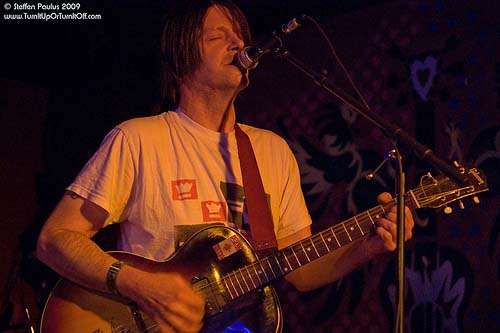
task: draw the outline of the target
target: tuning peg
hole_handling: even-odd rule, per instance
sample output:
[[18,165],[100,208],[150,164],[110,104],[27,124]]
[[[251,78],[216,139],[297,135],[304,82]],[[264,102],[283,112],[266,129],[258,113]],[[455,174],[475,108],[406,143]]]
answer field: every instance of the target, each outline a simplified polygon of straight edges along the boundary
[[453,211],[453,210],[450,206],[446,206],[443,211],[444,211],[444,213],[448,215],[452,213]]
[[465,206],[463,202],[461,201],[463,200],[459,200],[459,205],[460,209],[463,209],[461,210],[465,209]]
[[479,204],[480,203],[480,199],[476,196],[475,197],[474,195],[473,200],[475,204]]
[[459,168],[460,173],[464,174],[465,173],[465,169],[459,162],[455,160],[454,162],[453,160],[453,164],[458,170]]

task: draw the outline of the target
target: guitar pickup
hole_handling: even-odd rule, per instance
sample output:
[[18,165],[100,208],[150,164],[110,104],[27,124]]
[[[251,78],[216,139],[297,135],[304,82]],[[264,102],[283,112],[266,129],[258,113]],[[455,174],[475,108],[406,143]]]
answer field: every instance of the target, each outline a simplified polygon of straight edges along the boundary
[[225,293],[225,289],[220,284],[220,282],[215,281],[210,281],[210,279],[205,276],[194,276],[191,282],[194,288],[198,293],[204,297],[205,301],[205,312],[207,317],[213,316],[222,312],[224,306],[227,302],[224,297]]

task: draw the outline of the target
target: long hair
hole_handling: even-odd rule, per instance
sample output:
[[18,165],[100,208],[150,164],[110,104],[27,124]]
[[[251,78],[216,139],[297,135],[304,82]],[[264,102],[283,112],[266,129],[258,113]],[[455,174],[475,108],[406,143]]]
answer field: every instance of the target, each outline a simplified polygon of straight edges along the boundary
[[200,65],[201,61],[201,55],[200,44],[205,16],[209,8],[215,5],[223,7],[228,10],[228,18],[232,23],[234,30],[247,46],[251,41],[251,37],[249,27],[246,18],[242,12],[235,4],[228,0],[184,0],[176,3],[172,8],[169,14],[166,18],[161,41],[162,59],[162,96],[161,111],[172,110],[178,106],[180,95],[179,86],[180,80],[196,71]]

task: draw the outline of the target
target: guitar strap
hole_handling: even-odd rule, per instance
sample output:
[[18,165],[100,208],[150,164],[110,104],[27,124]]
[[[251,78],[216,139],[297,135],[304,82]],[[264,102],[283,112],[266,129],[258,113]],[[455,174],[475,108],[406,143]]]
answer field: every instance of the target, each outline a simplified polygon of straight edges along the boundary
[[277,248],[277,242],[275,236],[273,223],[270,211],[259,170],[251,143],[247,134],[236,124],[235,127],[235,132],[242,175],[243,186],[250,225],[253,246],[256,251],[262,253],[263,249],[267,251]]

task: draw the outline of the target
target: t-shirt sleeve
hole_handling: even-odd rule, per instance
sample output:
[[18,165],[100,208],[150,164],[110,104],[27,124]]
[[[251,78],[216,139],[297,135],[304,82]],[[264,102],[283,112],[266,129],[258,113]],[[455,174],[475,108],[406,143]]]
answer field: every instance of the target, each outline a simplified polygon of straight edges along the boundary
[[106,210],[109,214],[105,224],[122,221],[125,218],[122,216],[132,191],[135,171],[133,158],[128,140],[123,132],[120,128],[116,127],[106,135],[100,147],[83,168],[73,182],[67,189],[96,204]]
[[285,143],[282,148],[282,158],[285,162],[282,166],[281,174],[284,176],[282,180],[283,184],[282,196],[280,203],[280,211],[279,226],[277,234],[277,238],[283,238],[301,230],[307,226],[311,225],[312,221],[308,210],[305,201],[301,186],[300,173],[296,159],[288,145]]

